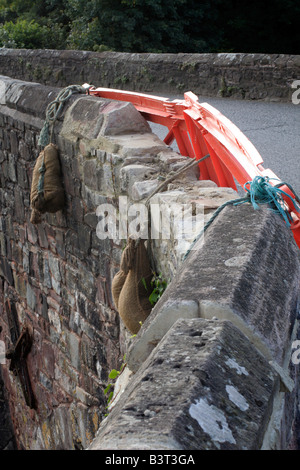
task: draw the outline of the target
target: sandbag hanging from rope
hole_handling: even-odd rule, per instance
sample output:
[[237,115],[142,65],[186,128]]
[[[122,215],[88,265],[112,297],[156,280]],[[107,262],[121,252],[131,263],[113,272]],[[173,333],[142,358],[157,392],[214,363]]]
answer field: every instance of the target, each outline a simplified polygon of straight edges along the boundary
[[125,325],[132,334],[136,334],[150,313],[152,306],[149,300],[151,280],[153,275],[144,241],[140,240],[134,240],[129,237],[127,245],[122,254],[120,269],[113,279],[112,284],[112,293],[113,299],[119,314]]
[[53,213],[63,208],[65,198],[61,175],[61,171],[58,153],[58,148],[52,143],[54,124],[60,115],[67,100],[75,93],[86,93],[86,89],[78,85],[70,85],[60,91],[55,100],[49,103],[46,110],[46,118],[38,140],[38,145],[44,147],[37,159],[33,172],[33,176],[31,188],[31,206],[32,210],[31,223],[36,224],[41,223],[41,214],[47,212]]
[[53,213],[63,208],[65,200],[64,191],[62,180],[60,163],[58,155],[58,149],[54,144],[50,143],[41,151],[38,157],[34,168],[31,189],[31,206],[32,210],[31,221],[34,225],[41,222],[41,214],[46,212]]

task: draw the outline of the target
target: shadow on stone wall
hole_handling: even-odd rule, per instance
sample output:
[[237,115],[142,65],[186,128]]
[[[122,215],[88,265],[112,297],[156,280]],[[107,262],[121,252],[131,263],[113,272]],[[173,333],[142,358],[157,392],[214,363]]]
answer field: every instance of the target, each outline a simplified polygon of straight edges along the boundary
[[17,448],[12,424],[11,419],[9,407],[8,400],[4,383],[2,376],[1,369],[2,366],[0,366],[0,450],[16,450]]

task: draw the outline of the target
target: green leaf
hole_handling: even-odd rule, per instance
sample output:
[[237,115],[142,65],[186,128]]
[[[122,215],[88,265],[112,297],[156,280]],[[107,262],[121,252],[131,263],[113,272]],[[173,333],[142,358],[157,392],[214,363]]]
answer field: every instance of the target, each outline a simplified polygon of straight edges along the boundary
[[107,401],[108,405],[109,404],[113,396],[113,390],[109,395]]
[[158,299],[158,295],[155,290],[154,290],[149,297],[149,300],[152,305],[156,303]]
[[114,369],[112,369],[109,375],[109,378],[114,379],[119,375],[119,371],[118,371]]
[[104,394],[107,394],[112,385],[113,384],[109,384],[106,388],[105,387]]
[[148,290],[146,282],[144,277],[141,279],[146,291]]

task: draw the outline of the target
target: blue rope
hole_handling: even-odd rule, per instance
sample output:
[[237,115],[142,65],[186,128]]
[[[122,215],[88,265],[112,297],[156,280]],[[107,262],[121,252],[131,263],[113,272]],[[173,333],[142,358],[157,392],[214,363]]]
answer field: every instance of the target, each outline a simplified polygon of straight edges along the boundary
[[39,171],[40,175],[38,183],[38,194],[44,193],[44,177],[46,170],[45,164],[44,157],[43,158],[42,164],[41,166],[38,171]]
[[299,199],[293,190],[290,188],[294,194],[294,198],[280,188],[284,183],[274,186],[270,184],[270,180],[274,180],[279,181],[278,179],[268,177],[256,176],[252,181],[248,181],[244,186],[245,191],[249,194],[250,200],[254,209],[256,210],[259,209],[259,204],[268,204],[271,210],[275,212],[280,214],[284,219],[287,225],[290,226],[293,221],[287,209],[286,210],[285,202],[283,196],[285,196],[291,199],[296,211],[300,211],[300,207],[297,201],[299,202]]
[[232,200],[227,201],[220,206],[218,208],[212,215],[201,231],[193,241],[190,248],[188,249],[183,258],[183,260],[185,260],[190,252],[191,252],[193,247],[216,218],[221,212],[224,208],[230,205],[237,205],[245,202],[249,202],[249,195],[246,195],[246,196]]
[[[284,219],[287,225],[290,226],[292,221],[293,221],[285,206],[283,195],[289,197],[292,201],[297,212],[300,212],[300,200],[293,189],[289,184],[282,182],[275,186],[273,186],[268,182],[272,179],[277,181],[281,181],[279,179],[259,176],[255,176],[253,180],[245,183],[244,188],[247,193],[245,197],[228,201],[223,204],[215,211],[202,230],[193,241],[190,248],[186,253],[183,260],[185,260],[195,244],[224,208],[230,205],[238,205],[246,202],[250,202],[255,210],[259,209],[259,204],[269,204],[271,210],[281,215]],[[286,192],[279,188],[283,185],[287,185],[295,197],[293,198]]]

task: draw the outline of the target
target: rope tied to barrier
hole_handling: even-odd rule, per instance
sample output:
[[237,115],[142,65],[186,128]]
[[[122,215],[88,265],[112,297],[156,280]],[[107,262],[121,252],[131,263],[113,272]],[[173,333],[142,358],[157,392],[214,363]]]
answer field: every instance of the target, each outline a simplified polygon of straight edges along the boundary
[[44,147],[49,144],[52,140],[53,136],[53,129],[54,125],[60,114],[66,101],[75,93],[86,93],[86,89],[79,85],[69,85],[60,91],[57,96],[56,99],[49,103],[46,110],[46,118],[42,129],[39,136],[38,145]]
[[[270,184],[270,180],[281,181],[275,178],[257,176],[251,181],[245,182],[244,188],[247,192],[254,209],[259,209],[259,204],[269,204],[269,208],[273,211],[280,214],[283,218],[289,227],[293,221],[291,216],[286,206],[283,196],[288,197],[292,202],[296,211],[300,212],[300,205],[299,207],[300,200],[291,186],[281,182],[281,183],[274,186]],[[292,193],[294,194],[294,198],[279,187],[284,185],[288,186]]]
[[[293,220],[286,206],[283,196],[284,195],[290,198],[294,206],[296,211],[300,212],[300,200],[299,198],[293,189],[289,184],[282,182],[274,186],[270,184],[270,180],[281,181],[275,178],[257,176],[251,181],[249,181],[244,184],[244,188],[246,192],[246,196],[228,201],[223,204],[214,212],[212,216],[204,226],[204,227],[193,241],[190,248],[187,251],[183,259],[185,260],[195,244],[226,206],[233,205],[239,205],[247,202],[252,204],[254,210],[260,209],[260,204],[268,204],[270,210],[281,215],[289,228]],[[285,185],[290,189],[294,196],[294,198],[279,187]]]

